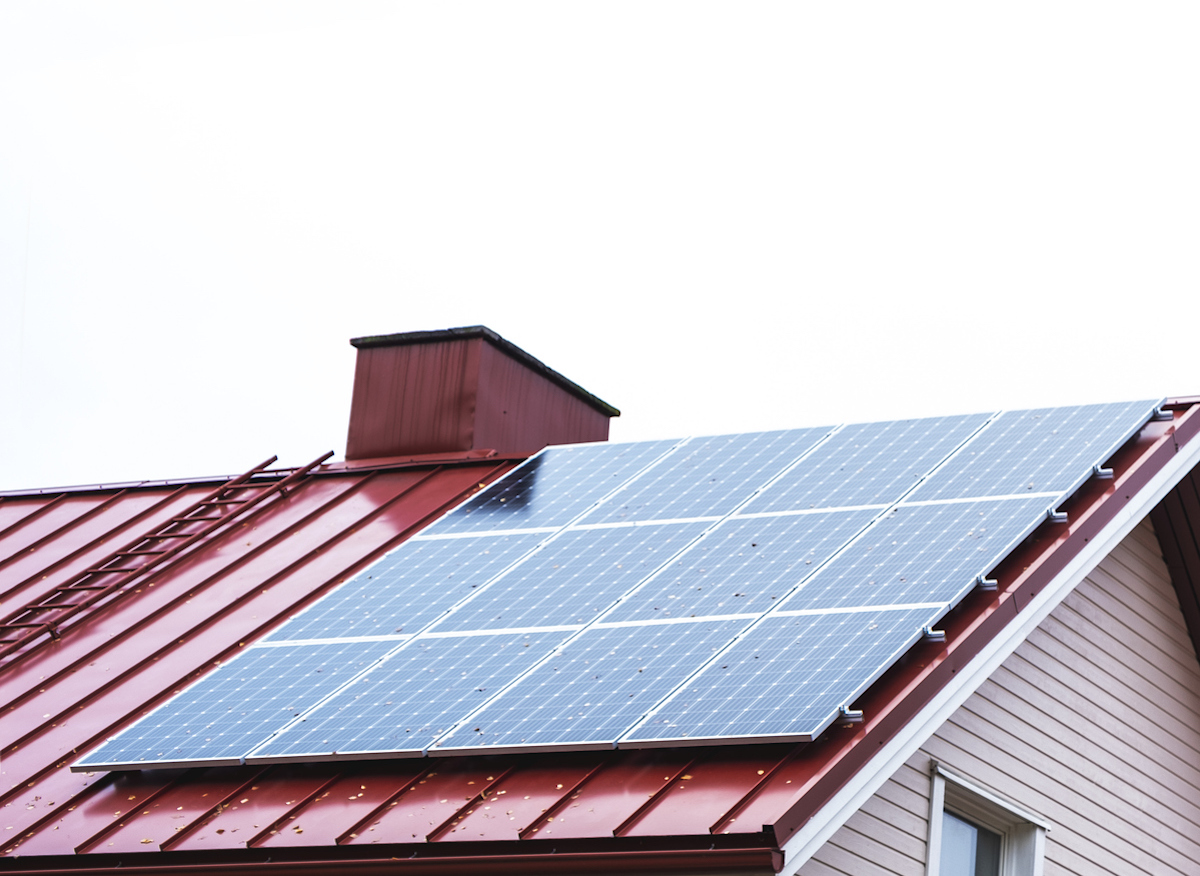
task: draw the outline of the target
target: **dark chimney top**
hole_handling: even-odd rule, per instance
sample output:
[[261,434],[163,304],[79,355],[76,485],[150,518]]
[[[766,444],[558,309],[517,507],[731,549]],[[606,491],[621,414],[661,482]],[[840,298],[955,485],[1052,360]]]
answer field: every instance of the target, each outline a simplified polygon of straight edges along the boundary
[[502,454],[529,454],[547,445],[608,440],[608,420],[620,412],[483,325],[442,330],[411,332],[351,339],[358,351],[346,459],[360,459],[490,449]]

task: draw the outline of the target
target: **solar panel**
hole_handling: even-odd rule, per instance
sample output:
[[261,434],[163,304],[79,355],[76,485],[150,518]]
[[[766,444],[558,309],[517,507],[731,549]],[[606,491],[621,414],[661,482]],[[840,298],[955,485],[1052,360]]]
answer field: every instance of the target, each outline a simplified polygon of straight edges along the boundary
[[1104,463],[1125,441],[1140,429],[1160,403],[1147,401],[1004,412],[909,497],[912,501],[1039,493],[1063,494],[1074,490],[1089,477],[1093,466]]
[[605,616],[604,621],[621,622],[646,619],[766,612],[877,516],[874,510],[846,510],[772,517],[732,518],[723,522]]
[[1046,517],[1049,501],[1045,498],[1019,498],[925,505],[900,505],[892,510],[781,604],[783,609],[821,609],[933,602],[952,603],[972,587],[977,576],[988,572]]
[[505,750],[533,747],[612,748],[621,733],[736,635],[752,618],[736,620],[713,620],[590,628],[435,745],[430,753],[469,749]]
[[434,637],[413,641],[258,748],[247,759],[265,762],[353,756],[374,753],[419,755],[436,738],[545,655],[567,635],[562,632]]
[[629,444],[589,444],[548,448],[532,458],[428,528],[429,534],[440,534],[538,528],[560,528],[678,444],[673,439]]
[[1133,403],[930,419],[623,445],[592,444],[549,448],[475,496],[91,754],[76,769],[114,769],[140,765],[214,764],[453,752],[675,744],[699,740],[812,738],[931,624],[961,598],[1146,420],[1157,405]]
[[464,631],[586,623],[592,621],[627,591],[704,531],[704,523],[692,523],[567,530],[437,623],[437,631]]
[[847,705],[920,636],[922,627],[942,614],[940,609],[923,608],[898,610],[769,617],[736,642],[664,704],[621,738],[627,747],[650,744],[750,739],[811,740],[836,718],[841,706]]
[[610,501],[587,515],[586,522],[595,523],[725,516],[812,447],[831,430],[827,427],[785,431],[740,434],[691,439],[662,462],[633,481]]
[[765,490],[741,511],[746,514],[838,507],[887,505],[897,501],[950,452],[986,423],[990,414],[972,415],[849,425],[840,430],[797,466]]
[[376,564],[357,575],[268,636],[266,641],[357,637],[371,635],[393,635],[416,632],[462,599],[468,596],[546,539],[545,533],[515,533],[441,539],[417,538],[407,541]]
[[396,646],[396,642],[355,642],[287,645],[247,649],[91,753],[78,764],[79,768],[113,769],[179,765],[202,761],[216,765],[237,763],[253,747]]

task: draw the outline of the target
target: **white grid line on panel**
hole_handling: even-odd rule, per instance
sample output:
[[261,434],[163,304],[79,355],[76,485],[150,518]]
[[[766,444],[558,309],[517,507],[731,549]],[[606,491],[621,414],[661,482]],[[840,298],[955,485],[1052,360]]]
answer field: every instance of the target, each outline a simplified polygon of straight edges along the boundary
[[712,622],[718,622],[730,620],[749,620],[759,617],[759,612],[747,614],[730,614],[680,617],[676,618],[659,618],[614,622],[597,622],[592,625],[592,629],[612,629],[671,625],[678,624]]
[[749,519],[776,518],[807,515],[876,510],[885,510],[892,506],[885,504],[874,504],[872,505],[838,506],[780,511],[754,512],[742,514],[737,514],[735,518],[740,520]]
[[287,640],[260,641],[251,646],[251,650],[263,648],[272,648],[296,645],[316,645],[387,641],[402,642],[412,638],[413,634],[394,634],[390,635],[370,635],[346,637],[330,637]]
[[[893,508],[902,503],[905,497],[911,494],[990,425],[1001,413],[996,412],[954,448],[894,502],[863,527],[857,534],[845,542],[841,548],[823,562],[797,587],[782,597],[776,605],[767,611],[685,679],[643,715],[641,719],[618,739],[618,744],[630,734],[674,699],[695,678],[710,666],[715,664],[739,641],[780,610],[778,606],[794,593],[808,585],[820,572],[859,540]],[[888,668],[883,666],[880,673]],[[828,721],[835,720],[833,715]]]
[[[627,483],[672,455],[678,448],[686,443],[688,439],[678,441],[670,448],[636,472],[619,485],[582,511],[561,527],[550,530],[550,535],[484,583],[473,593],[432,620],[406,640],[398,643],[397,647],[392,649],[290,721],[278,728],[265,740],[243,756],[243,760],[294,725],[305,721],[309,715],[369,673],[384,661],[407,646],[423,638],[423,634],[458,607],[476,597],[490,584],[533,555],[558,534],[565,531],[576,521],[598,504],[624,487]],[[528,460],[488,486],[493,487],[527,464]],[[477,493],[460,503],[457,508],[479,495]],[[532,530],[518,530],[513,534],[527,534]],[[427,536],[421,540],[431,540],[435,537]],[[552,448],[544,448],[538,455]],[[451,509],[444,517],[456,509]],[[494,536],[496,532],[487,533]]]
[[583,624],[567,624],[569,625],[535,626],[470,630],[427,631],[421,634],[421,640],[434,639],[463,638],[485,636],[526,634],[531,633],[572,632],[582,628]]
[[934,602],[932,603],[915,603],[838,607],[828,608],[780,610],[775,612],[773,616],[781,617],[798,616],[833,615],[839,614],[872,613],[891,611],[930,609],[939,609],[949,607],[943,602]]
[[[474,717],[539,668],[576,640],[587,630],[599,624],[613,609],[662,572],[674,558],[679,556],[723,522],[731,518],[764,490],[827,442],[844,427],[840,425],[832,428],[794,461],[762,485],[720,519],[666,560],[640,583],[621,597],[606,611],[560,644],[548,654],[502,688],[494,695],[465,716],[430,744],[429,748],[435,748],[440,740],[451,737],[462,726],[470,722]],[[687,444],[688,439],[673,447],[672,454]],[[615,491],[596,505],[615,495]],[[648,465],[638,476],[653,467]],[[671,454],[664,454],[657,462],[666,458]],[[626,486],[635,479],[631,478],[622,487]]]
[[719,521],[724,518],[718,516],[702,516],[704,517],[660,519],[598,523],[582,523],[569,527],[574,531],[602,530],[676,524],[706,523]]
[[551,534],[558,531],[563,527],[531,527],[523,529],[518,528],[512,529],[503,529],[454,533],[446,533],[419,535],[412,536],[408,541],[442,541],[513,535],[538,534]]
[[897,503],[897,507],[914,507],[938,505],[964,504],[983,501],[998,501],[1021,500],[1033,498],[1044,498],[1055,500],[1051,505],[1064,498],[1064,494],[1060,492],[1030,492],[1026,493],[1012,494],[994,496],[977,496],[948,499],[928,500],[921,500]]

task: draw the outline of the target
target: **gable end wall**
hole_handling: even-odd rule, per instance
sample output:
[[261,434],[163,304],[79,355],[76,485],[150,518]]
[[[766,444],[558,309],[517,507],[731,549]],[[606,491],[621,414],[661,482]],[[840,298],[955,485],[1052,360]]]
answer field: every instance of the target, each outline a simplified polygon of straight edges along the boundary
[[1046,840],[1045,874],[1195,874],[1200,872],[1200,667],[1153,528],[1146,520],[1107,556],[943,726],[800,870],[801,876],[830,876],[834,874],[924,876],[931,764],[935,760],[1046,818],[1053,826]]

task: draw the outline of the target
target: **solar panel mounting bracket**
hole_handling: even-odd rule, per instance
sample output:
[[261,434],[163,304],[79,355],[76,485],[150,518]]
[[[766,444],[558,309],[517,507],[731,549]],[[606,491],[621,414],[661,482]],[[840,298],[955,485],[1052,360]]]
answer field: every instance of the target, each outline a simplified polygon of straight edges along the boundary
[[1068,523],[1068,513],[1052,508],[1047,510],[1047,519],[1053,523]]
[[926,641],[935,642],[945,642],[946,638],[945,630],[936,630],[929,626],[924,626],[922,629],[922,635]]
[[846,704],[839,707],[839,716],[838,721],[842,724],[857,724],[863,722],[863,711],[849,708]]
[[1168,421],[1173,420],[1173,413],[1160,406],[1155,408],[1151,418],[1154,421]]
[[1106,468],[1101,464],[1099,463],[1093,466],[1093,474],[1098,479],[1112,479],[1114,476],[1114,470],[1110,468]]
[[998,581],[995,579],[991,579],[982,574],[977,576],[976,583],[978,589],[984,591],[996,591],[998,588]]

